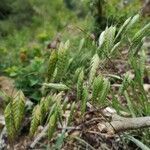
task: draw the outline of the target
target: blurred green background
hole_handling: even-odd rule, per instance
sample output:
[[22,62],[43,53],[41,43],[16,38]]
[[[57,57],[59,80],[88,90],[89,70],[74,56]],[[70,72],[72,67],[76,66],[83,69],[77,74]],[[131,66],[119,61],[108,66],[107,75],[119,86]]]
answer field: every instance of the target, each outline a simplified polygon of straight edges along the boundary
[[[139,12],[143,6],[144,2],[140,0],[72,0],[25,0],[1,0],[0,3],[0,74],[6,75],[15,78],[17,81],[17,87],[23,89],[26,95],[31,95],[33,92],[32,99],[38,99],[39,95],[36,91],[40,86],[39,83],[41,83],[44,78],[40,75],[43,69],[42,66],[45,60],[45,55],[47,52],[47,45],[51,42],[60,34],[62,41],[71,40],[72,50],[73,52],[79,44],[79,41],[84,37],[90,34],[94,34],[96,39],[102,31],[107,26],[114,24],[120,27],[121,24],[130,16],[132,16]],[[131,36],[144,24],[149,21],[149,17],[142,17],[131,32]]]

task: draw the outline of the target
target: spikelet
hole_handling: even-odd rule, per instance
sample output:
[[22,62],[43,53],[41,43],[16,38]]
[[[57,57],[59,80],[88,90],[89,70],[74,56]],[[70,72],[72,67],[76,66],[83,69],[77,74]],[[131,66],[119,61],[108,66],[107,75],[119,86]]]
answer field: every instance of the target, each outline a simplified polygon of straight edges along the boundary
[[62,109],[61,105],[60,107],[61,103],[63,92],[59,92],[61,93],[51,95],[51,96],[50,100],[51,98],[50,106],[50,110],[48,114],[47,120],[48,122],[51,116],[54,112],[56,109],[59,115],[61,115]]
[[105,37],[105,31],[104,31],[100,34],[99,41],[99,48],[101,48],[103,43],[104,43]]
[[69,86],[68,88],[65,84],[58,83],[60,84],[56,83],[46,83],[42,84],[46,87],[47,87],[60,91],[62,91],[69,90]]
[[52,103],[54,104],[52,105],[48,114],[47,121],[45,122],[49,122],[49,120],[51,116],[54,112],[56,108],[57,104],[56,103]]
[[61,118],[63,110],[62,107],[61,102],[62,98],[61,96],[60,100],[58,100],[57,99],[56,104],[57,116],[58,114],[60,119]]
[[99,96],[99,92],[102,90],[103,86],[103,78],[100,76],[99,76],[95,78],[93,83],[92,92],[92,101],[95,102],[97,101]]
[[47,114],[52,103],[52,100],[51,96],[46,96],[48,97],[43,97],[40,102],[41,118],[41,121],[42,123],[45,118],[46,114]]
[[19,130],[20,126],[24,116],[25,110],[25,97],[23,93],[21,92],[23,91],[18,91],[15,97],[15,98],[12,103],[13,114],[14,116],[14,121],[16,130]]
[[49,125],[48,131],[48,135],[49,141],[51,139],[54,133],[56,128],[58,115],[57,109],[56,107],[55,111],[50,117],[48,125]]
[[100,64],[100,60],[98,54],[95,54],[92,59],[91,64],[91,66],[89,78],[89,85],[91,85],[92,84],[96,74],[96,72]]
[[132,28],[137,21],[139,20],[140,16],[141,15],[137,14],[136,15],[132,17],[131,21],[129,23],[126,28],[126,31]]
[[86,109],[86,105],[88,98],[88,91],[86,87],[83,88],[83,89],[81,103],[81,111],[82,115],[85,113]]
[[57,60],[58,58],[58,54],[56,53],[59,53],[55,50],[54,49],[51,53],[48,63],[48,67],[47,78],[49,83],[51,80],[52,80],[56,65]]
[[55,79],[58,83],[62,78],[64,75],[66,71],[67,65],[68,67],[69,59],[69,50],[68,52],[69,45],[69,41],[68,41],[64,44],[61,43],[58,51],[58,55],[57,68],[57,73]]
[[116,31],[116,27],[114,26],[113,26],[108,27],[110,28],[106,27],[105,31],[102,32],[99,39],[99,45],[98,52],[99,56],[100,54],[105,52],[105,54],[109,54],[110,51],[114,45],[115,35]]
[[13,141],[15,137],[16,134],[14,133],[16,133],[14,121],[12,109],[12,103],[10,102],[6,107],[4,113],[6,127],[8,136],[11,141]]
[[47,98],[43,97],[40,102],[40,107],[41,115],[41,119],[40,121],[42,124],[46,116],[46,112],[45,105],[46,99]]
[[64,92],[59,92],[58,94],[54,94],[52,97],[54,102],[57,101],[61,101],[63,93]]
[[35,106],[35,108],[33,110],[31,124],[30,129],[30,133],[29,133],[31,137],[34,136],[35,133],[40,123],[41,119],[41,112],[40,105],[39,105]]
[[109,52],[110,52],[110,51],[114,44],[115,35],[116,31],[116,27],[114,26],[110,26],[107,31],[107,42],[106,40],[107,44],[107,47],[109,48],[107,48]]
[[49,94],[45,99],[44,105],[45,111],[46,112],[48,112],[50,107],[52,104],[52,98]]
[[150,23],[149,23],[146,25],[140,30],[136,33],[132,39],[132,48],[138,45],[139,43],[139,41],[140,43],[143,38],[144,37],[150,35]]
[[105,102],[107,96],[110,89],[110,82],[106,79],[104,79],[103,82],[102,90],[99,91],[99,104],[103,105]]
[[115,38],[115,42],[118,38],[118,36],[119,38],[122,33],[123,35],[123,31],[124,32],[126,28],[129,24],[132,18],[133,17],[129,17],[124,23],[119,30]]
[[84,77],[84,73],[83,68],[78,77],[77,86],[77,99],[80,100],[81,100],[82,93],[83,89],[83,85]]

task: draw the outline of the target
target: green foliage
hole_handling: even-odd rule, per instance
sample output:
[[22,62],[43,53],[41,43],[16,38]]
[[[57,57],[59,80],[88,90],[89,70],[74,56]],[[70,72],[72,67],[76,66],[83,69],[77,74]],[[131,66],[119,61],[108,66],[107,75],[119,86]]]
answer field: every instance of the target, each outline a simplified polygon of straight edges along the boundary
[[65,133],[67,132],[63,131],[62,131],[61,135],[57,137],[59,138],[56,139],[56,144],[54,145],[54,149],[61,149],[62,146],[64,142],[65,137]]
[[22,24],[27,25],[30,23],[31,23],[34,12],[33,7],[31,5],[29,0],[25,1],[25,2],[22,0],[2,0],[1,4],[0,5],[0,30],[2,31],[0,35],[1,36],[3,36],[9,34],[9,31],[11,31],[16,28],[18,28],[18,29],[22,27]]
[[83,68],[81,67],[79,68],[77,68],[74,75],[73,81],[76,83],[78,80],[79,75]]
[[14,77],[18,75],[20,72],[19,70],[22,69],[16,66],[12,66],[8,68],[4,71],[9,74],[10,77]]
[[16,86],[17,88],[22,89],[26,96],[27,94],[28,96],[28,97],[34,101],[39,101],[40,97],[41,99],[41,94],[39,90],[41,87],[40,85],[44,80],[43,74],[44,70],[43,64],[44,60],[40,58],[37,57],[33,59],[28,66],[25,67],[20,69],[18,75],[17,73]]
[[123,94],[123,93],[128,87],[130,85],[132,80],[130,79],[132,78],[130,78],[128,73],[126,73],[123,79],[120,89],[120,93]]
[[84,1],[80,0],[78,2],[75,0],[64,0],[64,2],[67,8],[75,12],[78,16],[79,17],[85,17],[88,10],[88,1]]
[[96,38],[101,32],[101,31],[105,29],[107,23],[106,22],[105,13],[104,9],[105,1],[103,0],[92,0],[88,1],[90,2],[90,8],[93,18],[93,22],[94,26],[92,27],[96,35]]
[[129,136],[128,134],[127,138],[136,144],[137,146],[143,150],[149,150],[149,147],[148,147],[143,143],[137,139],[132,136]]
[[78,77],[77,86],[77,99],[80,100],[81,100],[83,88],[84,77],[84,73],[83,69],[82,69]]
[[127,105],[131,114],[132,114],[132,117],[136,117],[135,111],[134,110],[134,106],[130,97],[129,98],[129,93],[128,95],[127,91],[125,91],[124,94],[127,101]]
[[75,111],[76,105],[75,107],[75,103],[74,101],[71,105],[70,113],[68,119],[67,124],[70,125],[72,120],[73,120],[73,115]]
[[85,112],[86,110],[86,104],[88,99],[89,93],[88,95],[88,90],[85,86],[83,89],[81,103],[81,110],[82,116]]
[[106,2],[104,6],[105,14],[111,22],[112,19],[113,23],[117,22],[119,25],[123,23],[126,18],[128,18],[128,17],[133,15],[138,12],[141,8],[141,2],[140,0],[132,1],[126,1],[126,3],[123,1],[116,0],[112,0],[111,2],[107,0],[106,1]]
[[136,58],[138,57],[132,57],[130,61],[132,68],[134,69],[135,77],[136,82],[137,82],[141,85],[143,85],[143,81],[145,68],[146,56],[144,49],[141,51],[141,54],[139,59]]

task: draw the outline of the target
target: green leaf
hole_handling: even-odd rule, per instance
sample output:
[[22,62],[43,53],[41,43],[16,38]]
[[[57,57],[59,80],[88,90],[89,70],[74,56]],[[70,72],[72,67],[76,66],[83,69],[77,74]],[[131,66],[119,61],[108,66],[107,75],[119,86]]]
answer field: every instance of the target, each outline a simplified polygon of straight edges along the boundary
[[69,115],[67,124],[70,125],[72,120],[73,120],[73,116],[75,109],[75,102],[73,102],[71,106],[70,115]]
[[39,81],[38,79],[30,79],[30,86],[32,86],[36,85]]
[[132,136],[129,136],[128,134],[127,138],[133,142],[140,148],[143,150],[150,150],[150,148],[148,147],[140,141]]
[[60,150],[64,142],[65,137],[65,133],[67,132],[63,131],[62,131],[61,135],[56,139],[56,143],[54,147],[55,147],[55,150]]
[[132,117],[136,117],[136,114],[134,110],[134,105],[133,105],[131,100],[127,92],[128,91],[124,91],[124,94],[127,101],[127,104],[131,114],[132,114]]
[[130,85],[132,80],[131,79],[128,73],[126,73],[123,79],[123,81],[120,87],[119,91],[122,95],[123,93],[128,87]]

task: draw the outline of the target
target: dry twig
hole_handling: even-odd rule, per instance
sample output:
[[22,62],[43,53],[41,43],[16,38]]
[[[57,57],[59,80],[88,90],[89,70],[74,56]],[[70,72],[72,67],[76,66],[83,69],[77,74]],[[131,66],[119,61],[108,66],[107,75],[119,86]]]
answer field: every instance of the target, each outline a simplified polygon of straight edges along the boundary
[[142,129],[140,128],[150,127],[150,116],[145,117],[129,118],[122,117],[115,114],[115,115],[112,116],[112,120],[109,124],[108,122],[105,123],[106,131],[110,133],[116,133],[127,130]]

